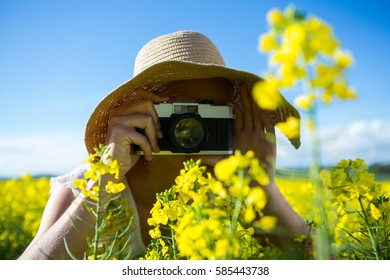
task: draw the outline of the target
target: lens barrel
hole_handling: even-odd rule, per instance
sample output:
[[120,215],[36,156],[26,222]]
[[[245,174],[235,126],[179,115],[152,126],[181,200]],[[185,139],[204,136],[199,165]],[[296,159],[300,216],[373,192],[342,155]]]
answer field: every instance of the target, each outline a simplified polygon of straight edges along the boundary
[[179,151],[185,153],[196,153],[200,151],[204,144],[207,140],[209,133],[206,125],[202,118],[198,114],[186,113],[184,114],[176,115],[176,117],[172,119],[171,123],[168,129],[168,136],[172,145]]

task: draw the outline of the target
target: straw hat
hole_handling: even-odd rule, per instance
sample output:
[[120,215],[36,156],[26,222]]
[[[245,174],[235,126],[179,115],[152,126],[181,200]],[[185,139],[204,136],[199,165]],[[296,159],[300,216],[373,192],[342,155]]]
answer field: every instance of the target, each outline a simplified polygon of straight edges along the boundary
[[[191,31],[179,31],[174,33],[169,34],[158,37],[150,41],[141,49],[136,58],[134,68],[134,76],[129,80],[107,95],[97,106],[87,122],[85,136],[85,143],[89,153],[93,153],[93,148],[105,142],[110,110],[120,105],[123,100],[137,88],[142,88],[152,90],[165,83],[180,80],[198,79],[222,77],[228,80],[233,84],[238,84],[245,81],[251,88],[256,82],[264,80],[262,78],[251,73],[226,67],[223,59],[216,46],[205,36],[199,33]],[[267,113],[274,123],[285,122],[290,115],[299,118],[299,114],[297,110],[283,98],[283,102],[281,106],[273,111],[267,111]],[[300,147],[300,138],[289,139],[295,148]]]

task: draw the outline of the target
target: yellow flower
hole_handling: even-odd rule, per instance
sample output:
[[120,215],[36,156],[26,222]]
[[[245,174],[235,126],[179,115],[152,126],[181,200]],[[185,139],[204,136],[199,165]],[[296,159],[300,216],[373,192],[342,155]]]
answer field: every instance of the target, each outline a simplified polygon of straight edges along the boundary
[[268,51],[274,50],[278,48],[279,48],[279,46],[273,33],[269,33],[262,35],[260,38],[260,47],[259,45],[260,50],[265,52]]
[[305,76],[305,70],[301,67],[297,66],[294,64],[282,64],[279,69],[281,78],[280,83],[280,87],[289,87],[294,86],[295,82],[299,80],[301,78]]
[[98,175],[95,171],[91,170],[89,170],[85,172],[84,175],[85,179],[90,179],[94,181],[95,182],[97,182],[99,178],[98,179]]
[[260,165],[257,159],[252,159],[250,166],[249,173],[253,178],[256,182],[262,186],[268,186],[270,182],[269,178],[267,174],[263,168]]
[[266,16],[268,22],[271,26],[275,26],[280,25],[282,24],[284,20],[284,16],[282,12],[278,9],[276,9],[274,8],[269,11]]
[[105,187],[107,192],[113,194],[118,193],[124,190],[127,187],[122,183],[114,183],[111,181],[109,181]]
[[316,99],[316,95],[314,94],[309,94],[305,95],[301,95],[295,98],[295,104],[299,107],[303,109],[308,110],[312,109],[314,103]]
[[244,220],[246,223],[250,223],[256,218],[256,214],[253,208],[251,207],[247,207],[244,211]]
[[230,157],[219,162],[215,165],[214,170],[214,174],[216,175],[217,179],[223,182],[228,181],[229,181],[236,170],[238,166],[238,161],[234,158]]
[[307,236],[304,234],[301,235],[293,239],[295,242],[302,243],[307,239]]
[[86,195],[91,198],[91,199],[96,201],[98,200],[99,192],[100,189],[99,186],[95,186],[91,189],[93,190],[87,191]]
[[89,159],[84,160],[83,163],[88,163],[86,162],[90,163],[94,163],[98,160],[98,156],[95,152],[95,154],[90,154],[88,158]]
[[267,197],[264,191],[261,187],[254,187],[252,188],[251,188],[245,200],[247,205],[252,205],[256,207],[257,209],[262,210],[265,206],[267,202]]
[[371,215],[375,220],[379,220],[381,218],[382,214],[380,210],[374,205],[371,203],[370,205]]
[[356,97],[356,93],[347,87],[345,81],[341,81],[333,84],[333,89],[334,91],[340,99],[353,99]]
[[92,164],[91,163],[91,168],[94,172],[99,173],[103,175],[109,172],[109,166],[104,163],[105,162],[100,161],[99,162]]
[[278,123],[277,126],[282,133],[288,138],[290,139],[292,138],[296,138],[300,136],[300,121],[298,118],[292,117],[288,117],[286,122]]
[[257,82],[254,86],[252,91],[254,100],[255,100],[260,108],[267,110],[274,110],[278,107],[279,107],[282,101],[282,97],[278,90],[278,84],[276,79],[272,78],[270,80]]
[[334,57],[335,61],[337,65],[343,68],[346,68],[350,66],[353,62],[353,58],[352,54],[348,51],[343,51],[339,49],[335,52]]
[[302,48],[304,42],[306,38],[306,31],[302,23],[298,23],[287,26],[283,35],[283,44],[284,44],[291,47],[292,48],[292,52],[299,52],[298,48]]
[[156,239],[161,237],[161,232],[159,228],[160,227],[155,227],[155,228],[149,231],[149,234],[152,239]]
[[118,179],[119,177],[119,166],[117,160],[114,160],[109,162],[109,173],[111,174],[115,174],[115,179]]
[[336,80],[340,73],[340,69],[339,68],[332,65],[319,64],[316,68],[317,76],[318,77],[314,78],[312,84],[316,87],[321,87],[325,88],[334,83],[335,79]]
[[278,220],[277,219],[276,217],[272,216],[264,216],[258,221],[256,221],[255,226],[260,228],[266,231],[269,231],[275,228],[276,225]]
[[222,259],[226,256],[228,248],[229,248],[229,242],[227,238],[225,238],[217,240],[215,248],[215,258],[218,259]]
[[87,186],[87,181],[83,179],[75,179],[73,183],[73,184],[77,189],[78,187],[81,191],[85,191],[85,190]]

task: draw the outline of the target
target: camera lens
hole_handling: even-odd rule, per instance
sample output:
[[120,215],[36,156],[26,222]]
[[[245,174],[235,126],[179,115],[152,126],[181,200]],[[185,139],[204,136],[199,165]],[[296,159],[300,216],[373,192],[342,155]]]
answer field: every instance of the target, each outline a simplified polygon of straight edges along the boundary
[[179,151],[188,153],[195,152],[199,152],[207,137],[207,131],[203,121],[198,115],[190,114],[183,114],[178,117],[172,122],[171,131],[171,142]]

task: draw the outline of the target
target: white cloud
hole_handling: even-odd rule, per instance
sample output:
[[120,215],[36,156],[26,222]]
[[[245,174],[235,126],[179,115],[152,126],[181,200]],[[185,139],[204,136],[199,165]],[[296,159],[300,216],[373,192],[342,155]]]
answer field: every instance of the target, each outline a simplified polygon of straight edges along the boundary
[[[322,163],[326,165],[333,165],[342,159],[353,159],[360,158],[364,159],[366,163],[370,164],[377,163],[390,163],[390,123],[380,120],[375,120],[371,121],[355,121],[343,127],[335,126],[325,128],[320,131],[322,151]],[[310,137],[307,132],[307,128],[304,127],[302,135],[302,146],[297,152],[289,145],[283,136],[279,135],[278,146],[278,164],[284,167],[307,166],[310,164]]]
[[8,137],[0,139],[0,152],[1,156],[0,165],[0,177],[15,177],[25,173],[34,175],[41,174],[60,174],[68,172],[80,164],[86,157],[87,153],[84,147],[83,137],[82,133],[56,133],[52,134],[42,134]]
[[327,143],[324,148],[324,154],[329,154],[330,157],[339,157],[355,159],[355,158],[360,157],[370,164],[375,163],[390,163],[390,123],[378,120],[374,120],[372,121],[356,121],[347,126],[339,135]]

